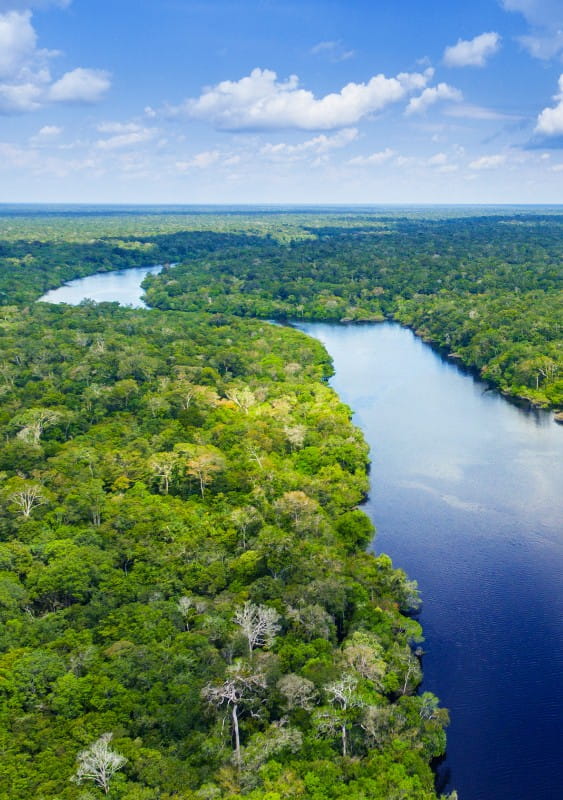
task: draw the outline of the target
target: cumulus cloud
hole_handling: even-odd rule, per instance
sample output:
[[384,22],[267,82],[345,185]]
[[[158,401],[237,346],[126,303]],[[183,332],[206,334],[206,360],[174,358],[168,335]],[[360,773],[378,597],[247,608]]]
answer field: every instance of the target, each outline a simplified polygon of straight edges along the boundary
[[556,106],[546,108],[539,114],[535,130],[538,134],[549,137],[563,135],[563,73],[559,79],[559,93],[553,97],[556,102]]
[[37,48],[37,35],[32,23],[32,15],[29,9],[21,11],[11,9],[5,13],[0,13],[0,114],[29,112],[38,109],[51,102],[96,102],[110,86],[109,74],[101,70],[78,68],[67,73],[53,83],[48,61],[59,53]]
[[563,51],[563,4],[558,0],[501,0],[501,4],[506,11],[518,12],[522,14],[531,27],[531,33],[517,38],[533,57],[546,60],[553,58]]
[[348,165],[353,166],[378,166],[388,161],[396,155],[396,151],[388,147],[384,151],[375,152],[366,156],[358,156],[351,159],[347,162]]
[[463,97],[461,91],[442,82],[436,86],[426,88],[419,96],[411,98],[406,109],[406,114],[422,113],[437,102],[443,100],[450,100],[456,102],[461,101]]
[[501,36],[495,32],[487,32],[477,36],[470,40],[465,40],[459,39],[455,45],[446,47],[443,58],[444,62],[447,66],[454,67],[475,66],[480,67],[484,66],[488,58],[497,52],[500,46]]
[[41,101],[43,94],[43,89],[39,81],[28,80],[28,81],[17,83],[0,83],[0,113],[21,113],[35,110],[41,107]]
[[321,155],[335,149],[341,148],[346,146],[358,138],[358,130],[355,128],[346,128],[332,135],[321,134],[304,142],[298,144],[276,143],[277,144],[268,143],[261,148],[261,155],[275,159],[285,159],[289,158],[295,160],[306,156],[310,154]]
[[59,136],[63,131],[62,127],[54,125],[46,125],[41,128],[37,133],[37,137],[45,138],[49,138]]
[[31,11],[20,12],[16,11],[10,11],[5,14],[0,14],[0,79],[9,78],[19,71],[35,53],[37,36],[31,22]]
[[72,103],[97,103],[112,85],[109,73],[104,70],[97,69],[77,68],[66,73],[49,88],[49,99],[55,102]]
[[349,83],[339,91],[317,99],[311,91],[300,88],[298,76],[292,75],[285,81],[279,81],[275,72],[258,68],[238,81],[227,80],[204,90],[199,98],[189,99],[180,107],[167,109],[170,116],[182,116],[209,121],[218,129],[230,131],[290,129],[313,130],[329,130],[354,125],[363,118],[405,98],[413,92],[424,89],[434,73],[430,68],[423,73],[401,73],[394,77],[389,78],[382,74],[374,76],[366,83]]
[[485,170],[498,168],[506,162],[506,156],[501,154],[496,154],[494,155],[484,156],[472,161],[469,165],[470,169],[475,170]]

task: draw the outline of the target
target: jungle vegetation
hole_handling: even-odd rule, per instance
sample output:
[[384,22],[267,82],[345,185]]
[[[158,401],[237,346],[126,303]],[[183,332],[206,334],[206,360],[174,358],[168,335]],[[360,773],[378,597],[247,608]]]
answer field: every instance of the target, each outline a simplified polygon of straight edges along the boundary
[[[293,797],[308,800],[436,800],[431,762],[444,753],[448,715],[431,693],[416,693],[421,681],[417,588],[385,555],[366,552],[374,533],[360,506],[367,491],[368,452],[346,409],[326,383],[332,367],[323,346],[296,331],[259,320],[300,318],[356,322],[394,317],[440,345],[504,390],[544,405],[563,406],[561,315],[562,218],[559,214],[449,215],[346,213],[105,213],[84,211],[0,215],[0,712],[0,800],[90,800],[107,796],[116,800],[280,800]],[[175,264],[145,281],[150,310],[121,309],[116,304],[53,306],[34,303],[47,289],[77,276],[154,263]]]
[[367,447],[349,412],[325,382],[332,369],[323,346],[292,329],[223,315],[135,310],[88,302],[80,306],[16,305],[0,308],[1,389],[0,434],[0,614],[0,797],[4,800],[89,800],[104,797],[126,800],[333,798],[435,800],[432,760],[444,752],[447,713],[431,693],[415,694],[422,675],[414,649],[422,637],[412,612],[418,605],[416,586],[384,556],[365,552],[374,534],[371,522],[358,507],[367,491]]
[[261,318],[327,320],[346,322],[376,321],[391,317],[413,328],[421,337],[442,347],[507,394],[522,397],[537,405],[563,408],[563,216],[513,216],[433,220],[401,219],[357,220],[355,228],[334,225],[309,229],[316,237],[281,244],[271,239],[243,242],[185,261],[173,270],[146,279],[148,302],[155,307],[230,313]]
[[394,318],[447,351],[505,393],[522,397],[537,405],[563,408],[563,291],[562,287],[563,215],[556,213],[482,213],[479,217],[451,210],[404,214],[398,210],[379,215],[362,212],[209,212],[161,211],[63,211],[31,215],[20,212],[3,216],[0,208],[0,305],[32,302],[47,290],[73,278],[126,267],[176,264],[172,271],[146,280],[149,303],[158,308],[233,314],[247,317],[358,322]]

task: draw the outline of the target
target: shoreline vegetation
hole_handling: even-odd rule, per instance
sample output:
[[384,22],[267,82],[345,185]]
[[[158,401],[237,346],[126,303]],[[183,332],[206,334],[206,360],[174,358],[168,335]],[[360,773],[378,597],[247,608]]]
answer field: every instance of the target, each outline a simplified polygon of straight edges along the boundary
[[[421,629],[414,615],[419,604],[417,588],[385,555],[366,552],[375,530],[359,506],[368,492],[368,449],[347,408],[327,384],[332,362],[322,345],[298,331],[232,315],[120,308],[115,302],[72,306],[31,303],[39,287],[72,272],[73,265],[59,258],[67,246],[61,233],[55,251],[31,241],[2,245],[18,280],[2,272],[6,303],[0,307],[1,386],[0,511],[0,638],[1,800],[48,797],[59,800],[204,800],[214,798],[337,800],[437,799],[431,764],[444,753],[448,714],[430,692],[419,694]],[[96,272],[94,261],[83,259],[78,268]],[[111,254],[101,247],[104,268]]]

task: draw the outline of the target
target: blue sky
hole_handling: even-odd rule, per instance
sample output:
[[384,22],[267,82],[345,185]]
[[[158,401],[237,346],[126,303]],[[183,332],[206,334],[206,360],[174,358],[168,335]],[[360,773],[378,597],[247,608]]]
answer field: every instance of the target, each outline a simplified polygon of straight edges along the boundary
[[563,0],[473,0],[469,3],[435,0],[167,0],[0,0],[0,202],[278,203],[563,203]]

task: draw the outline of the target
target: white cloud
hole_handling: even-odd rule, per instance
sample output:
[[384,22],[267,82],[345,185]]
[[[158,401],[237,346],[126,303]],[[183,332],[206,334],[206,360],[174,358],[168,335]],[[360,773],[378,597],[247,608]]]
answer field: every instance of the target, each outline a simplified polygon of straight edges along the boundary
[[130,131],[113,135],[106,139],[99,139],[96,143],[96,147],[101,150],[113,150],[125,148],[138,145],[153,140],[158,134],[157,129],[143,128],[136,126]]
[[113,134],[121,134],[139,131],[141,127],[136,123],[125,123],[109,121],[99,123],[96,127],[100,133]]
[[451,117],[482,120],[497,120],[520,119],[517,115],[513,115],[505,114],[496,110],[469,104],[459,104],[461,105],[451,106],[446,109],[444,113]]
[[545,60],[553,58],[563,50],[563,5],[560,0],[501,0],[501,4],[506,11],[518,12],[522,14],[531,27],[532,33],[519,37],[518,41],[526,48],[533,57]]
[[9,11],[4,14],[0,14],[0,78],[10,78],[22,68],[28,60],[34,56],[36,47],[37,36],[31,22],[31,11],[20,12],[16,11]]
[[325,154],[331,150],[341,148],[346,146],[358,138],[358,130],[355,128],[346,128],[331,135],[321,134],[304,142],[295,145],[284,143],[268,143],[261,148],[260,154],[274,159],[289,158],[295,160],[310,154]]
[[48,63],[58,52],[37,48],[37,35],[32,23],[32,15],[30,9],[21,11],[12,10],[0,14],[0,113],[6,114],[27,112],[39,109],[50,102],[97,102],[110,85],[109,75],[101,70],[79,68],[68,72],[53,83]]
[[312,48],[310,52],[314,55],[320,55],[324,54],[328,56],[329,60],[335,63],[341,62],[353,58],[355,54],[355,50],[347,50],[343,45],[341,41],[321,41]]
[[560,75],[559,82],[559,86],[560,92],[553,97],[556,102],[556,106],[546,108],[539,114],[535,130],[536,133],[547,136],[559,135],[563,134],[563,74]]
[[485,65],[487,59],[499,50],[501,38],[499,34],[495,32],[487,32],[477,36],[470,40],[465,40],[459,39],[456,45],[446,47],[444,54],[444,63],[448,66],[452,67],[475,66],[481,67]]
[[186,115],[191,118],[211,121],[219,130],[272,130],[279,129],[328,130],[354,125],[363,118],[401,100],[413,92],[425,88],[434,71],[428,68],[424,73],[401,73],[395,77],[389,78],[381,74],[373,77],[366,83],[349,83],[337,93],[332,93],[317,99],[311,91],[299,88],[299,78],[293,74],[286,82],[278,81],[276,72],[256,68],[249,75],[237,81],[223,81],[215,86],[206,88],[199,98],[187,100],[181,107],[168,109],[170,116]]
[[43,93],[42,87],[35,82],[30,81],[15,84],[9,83],[0,83],[0,113],[18,113],[38,110],[41,106],[41,101]]
[[559,20],[560,22],[563,16],[560,0],[500,0],[504,10],[518,12],[524,15],[529,22],[536,25],[549,25]]
[[72,103],[97,103],[111,86],[110,74],[104,70],[81,68],[77,68],[66,73],[49,88],[49,99],[55,102]]
[[498,168],[506,162],[506,155],[497,154],[495,155],[483,156],[473,161],[469,164],[469,168],[473,170],[482,170]]
[[438,86],[425,88],[421,95],[411,98],[406,109],[406,114],[421,113],[425,112],[430,106],[441,100],[449,100],[457,102],[461,101],[463,97],[461,91],[444,83],[439,83]]
[[54,125],[46,125],[41,128],[36,135],[37,138],[51,138],[59,136],[62,133],[63,129],[62,127]]
[[347,162],[348,165],[353,166],[378,166],[388,161],[396,155],[396,152],[389,147],[382,151],[375,152],[367,156],[358,156],[351,159]]

